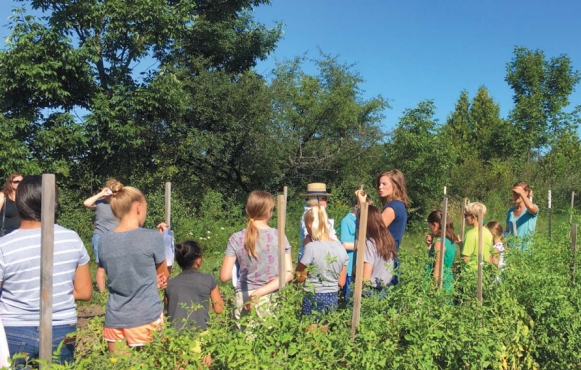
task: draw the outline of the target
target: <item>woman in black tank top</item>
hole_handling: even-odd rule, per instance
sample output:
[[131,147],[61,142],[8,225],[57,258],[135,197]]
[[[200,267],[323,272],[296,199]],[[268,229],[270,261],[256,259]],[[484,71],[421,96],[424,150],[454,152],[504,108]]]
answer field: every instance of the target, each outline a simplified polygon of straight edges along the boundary
[[21,219],[15,203],[16,190],[23,177],[20,173],[12,173],[8,178],[0,194],[0,236],[5,235],[19,228],[20,227]]

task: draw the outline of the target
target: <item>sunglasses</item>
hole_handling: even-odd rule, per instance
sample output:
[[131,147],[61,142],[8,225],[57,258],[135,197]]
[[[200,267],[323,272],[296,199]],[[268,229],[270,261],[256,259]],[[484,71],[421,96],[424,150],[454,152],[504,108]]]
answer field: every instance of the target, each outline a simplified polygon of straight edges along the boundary
[[17,184],[21,182],[23,180],[12,180],[13,185],[14,184]]

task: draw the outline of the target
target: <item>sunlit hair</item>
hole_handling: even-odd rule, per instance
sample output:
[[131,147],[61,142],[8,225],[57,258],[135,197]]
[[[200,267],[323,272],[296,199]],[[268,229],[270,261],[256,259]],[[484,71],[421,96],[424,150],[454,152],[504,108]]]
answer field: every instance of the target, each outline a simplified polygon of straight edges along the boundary
[[245,207],[245,211],[249,219],[248,222],[244,239],[244,247],[248,255],[252,258],[257,258],[256,245],[258,241],[258,229],[254,224],[254,220],[264,220],[268,218],[270,213],[274,210],[274,198],[272,194],[264,191],[252,191],[249,195]]
[[15,172],[15,173],[10,174],[6,181],[2,191],[6,197],[8,197],[13,194],[12,181],[17,177],[23,177],[23,175]]
[[[427,218],[427,222],[430,224],[436,223],[437,225],[436,231],[434,233],[433,237],[441,237],[442,224],[443,218],[443,212],[440,210],[435,210],[430,213]],[[455,235],[454,227],[452,219],[448,216],[446,222],[446,238],[453,242],[455,242],[457,238],[456,233]]]
[[397,256],[396,242],[390,232],[386,229],[380,210],[371,204],[368,208],[367,233],[367,238],[373,239],[378,253],[385,262],[396,258]]
[[116,184],[120,182],[114,178],[110,178],[106,181],[105,186],[106,187],[110,189]]
[[531,197],[533,196],[533,192],[528,183],[524,181],[519,181],[513,185],[513,188],[517,186],[521,186],[525,191],[527,195],[527,197]]
[[130,211],[134,202],[143,202],[145,199],[141,191],[133,187],[125,186],[120,182],[116,182],[109,188],[112,192],[110,204],[113,213],[116,217],[120,219]]
[[320,205],[315,205],[309,210],[305,213],[304,220],[306,225],[310,225],[310,236],[313,241],[318,240],[323,240],[323,241],[331,239],[329,233],[330,233],[328,217],[324,207]]
[[377,178],[376,183],[378,189],[381,182],[381,178],[385,176],[391,180],[394,189],[392,195],[387,197],[381,198],[383,205],[393,200],[399,200],[403,202],[406,208],[409,208],[410,205],[408,195],[407,196],[406,184],[404,174],[399,170],[396,169],[392,170],[388,170],[381,173]]
[[202,258],[202,249],[199,243],[192,241],[187,241],[175,245],[175,257],[176,261],[182,270],[185,270],[193,268],[193,264],[198,258]]
[[479,202],[472,202],[474,203],[469,203],[465,208],[465,214],[468,214],[473,216],[476,217],[478,216],[478,211],[482,209],[482,215],[483,219],[486,216],[487,210],[485,205]]
[[503,234],[503,228],[501,223],[497,221],[489,221],[485,226],[493,235],[502,239],[503,239],[504,235]]

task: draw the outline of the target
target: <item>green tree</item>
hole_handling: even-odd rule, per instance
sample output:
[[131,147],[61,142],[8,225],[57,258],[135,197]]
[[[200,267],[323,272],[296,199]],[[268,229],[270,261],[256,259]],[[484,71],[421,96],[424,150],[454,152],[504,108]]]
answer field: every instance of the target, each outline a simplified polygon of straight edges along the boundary
[[456,160],[450,139],[442,133],[442,128],[434,117],[435,106],[432,100],[419,102],[416,108],[405,110],[400,121],[385,146],[386,160],[390,167],[400,169],[406,177],[407,190],[412,202],[412,216],[417,219],[423,217],[431,208],[440,205],[444,186],[449,185],[450,176],[452,167]]
[[521,47],[515,47],[514,56],[507,66],[507,74],[505,79],[514,91],[513,99],[515,105],[509,116],[520,133],[516,138],[517,143],[526,156],[527,162],[532,159],[533,151],[543,149],[548,144],[551,125],[560,122],[557,117],[569,103],[569,97],[580,78],[579,72],[574,70],[570,58],[566,55],[551,58],[547,60],[544,53],[539,50],[531,50]]
[[[30,124],[22,126],[19,138],[30,145],[29,155],[44,170],[54,171],[75,186],[83,186],[112,175],[149,184],[163,179],[175,172],[175,167],[161,167],[171,162],[165,155],[174,154],[165,146],[175,144],[171,139],[183,139],[182,131],[192,129],[190,136],[204,144],[190,149],[198,151],[201,164],[195,161],[195,170],[212,161],[213,156],[221,154],[219,145],[215,145],[213,134],[234,136],[234,132],[225,133],[231,126],[220,125],[222,110],[210,108],[214,102],[233,113],[232,117],[252,119],[256,116],[245,102],[224,100],[233,96],[217,92],[236,88],[236,84],[245,85],[239,91],[248,90],[247,80],[264,81],[248,74],[248,70],[273,50],[280,36],[280,24],[270,30],[251,19],[252,7],[268,4],[268,0],[180,1],[154,0],[124,1],[120,0],[72,2],[65,0],[30,0],[31,8],[47,13],[47,17],[35,18],[18,9],[10,19],[11,35],[6,49],[0,52],[0,106],[5,117],[1,122],[3,130],[21,118]],[[172,121],[183,117],[184,112],[194,115],[187,125]],[[195,103],[191,98],[194,94],[199,99]],[[200,100],[209,91],[211,96]]]
[[388,103],[380,96],[366,100],[362,98],[361,84],[364,80],[350,65],[342,64],[334,57],[323,54],[320,59],[311,60],[318,72],[315,76],[303,72],[302,67],[307,60],[303,57],[278,64],[270,84],[273,112],[269,128],[270,136],[264,147],[274,164],[270,176],[276,176],[281,186],[283,178],[288,186],[296,184],[302,189],[307,182],[320,181],[336,185],[348,179],[353,189],[370,170],[370,165],[378,158],[377,145],[384,141],[384,134],[381,125],[384,110],[389,107]]

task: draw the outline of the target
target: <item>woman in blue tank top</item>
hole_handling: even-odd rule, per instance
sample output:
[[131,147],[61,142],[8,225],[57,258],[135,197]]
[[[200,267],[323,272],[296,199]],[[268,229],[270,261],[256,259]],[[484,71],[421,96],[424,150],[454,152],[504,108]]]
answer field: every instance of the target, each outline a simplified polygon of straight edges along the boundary
[[[382,172],[377,178],[377,187],[383,206],[381,215],[384,223],[396,242],[396,252],[398,252],[404,234],[407,221],[407,208],[409,208],[409,200],[407,194],[405,178],[403,174],[400,170],[395,169]],[[366,200],[367,196],[363,190],[357,190],[356,193],[360,203]],[[399,265],[399,260],[397,257],[394,262],[396,269]],[[393,282],[394,286],[397,282],[398,278],[396,274]]]

